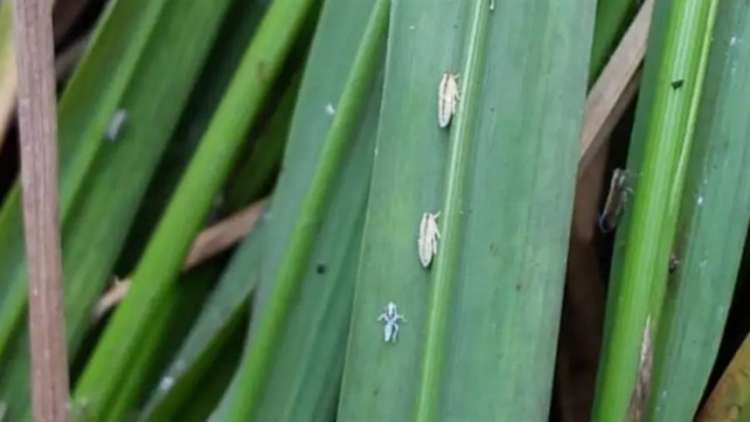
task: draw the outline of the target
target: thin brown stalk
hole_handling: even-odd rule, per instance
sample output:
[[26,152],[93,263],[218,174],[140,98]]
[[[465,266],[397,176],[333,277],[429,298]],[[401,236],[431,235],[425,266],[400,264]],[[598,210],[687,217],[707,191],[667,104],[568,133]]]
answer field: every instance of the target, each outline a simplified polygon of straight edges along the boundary
[[581,140],[581,155],[579,163],[579,175],[584,173],[584,169],[589,166],[594,156],[606,141],[628,105],[635,95],[640,79],[640,68],[645,54],[654,1],[647,0],[643,5],[588,95],[585,106],[584,123]]
[[[245,237],[253,230],[267,204],[267,199],[263,199],[236,213],[202,231],[196,238],[186,259],[183,268],[183,273],[194,268],[228,249]],[[113,285],[104,293],[95,306],[91,316],[94,323],[98,321],[112,309],[120,303],[127,293],[130,286],[130,279],[121,280],[115,277]]]
[[14,10],[14,26],[18,72],[18,106],[25,238],[29,280],[29,321],[31,349],[32,408],[35,421],[66,421],[68,417],[68,374],[62,303],[62,270],[58,210],[56,111],[53,36],[50,0],[16,0]]
[[209,259],[226,250],[243,238],[253,229],[267,204],[267,200],[264,199],[257,202],[202,231],[193,242],[190,252],[187,257],[184,264],[183,271],[193,268]]

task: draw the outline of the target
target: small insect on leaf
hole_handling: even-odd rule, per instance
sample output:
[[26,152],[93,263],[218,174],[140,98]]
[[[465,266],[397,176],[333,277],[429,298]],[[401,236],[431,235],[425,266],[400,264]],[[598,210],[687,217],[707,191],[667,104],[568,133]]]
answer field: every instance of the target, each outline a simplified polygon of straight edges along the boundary
[[106,133],[106,139],[111,142],[114,142],[117,138],[127,120],[127,112],[123,109],[118,109],[113,115],[109,123]]
[[627,172],[622,169],[615,169],[611,180],[610,187],[605,204],[604,208],[599,218],[598,223],[602,232],[607,233],[612,231],[616,226],[632,191],[627,185]]
[[454,73],[444,73],[439,84],[438,97],[438,122],[440,128],[447,128],[450,124],[453,117],[457,110],[458,101],[460,100],[460,94],[458,84],[459,75]]
[[681,262],[679,258],[675,254],[671,254],[669,259],[668,268],[668,272],[671,274],[675,273],[679,267],[679,266]]
[[391,342],[396,342],[399,331],[399,322],[406,322],[404,316],[398,313],[398,309],[395,303],[389,302],[386,306],[384,312],[377,319],[377,321],[383,321],[384,325],[384,342],[388,343]]
[[438,242],[440,235],[439,229],[437,223],[437,219],[440,213],[423,213],[419,228],[418,245],[418,252],[420,263],[424,268],[428,268],[432,261],[433,257],[437,254]]

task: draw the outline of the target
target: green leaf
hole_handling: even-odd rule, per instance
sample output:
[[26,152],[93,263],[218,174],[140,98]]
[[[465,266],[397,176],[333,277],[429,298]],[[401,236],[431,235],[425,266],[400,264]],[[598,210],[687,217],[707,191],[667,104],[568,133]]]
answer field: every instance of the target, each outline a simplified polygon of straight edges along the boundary
[[597,4],[595,26],[592,44],[589,79],[591,86],[606,64],[631,19],[637,10],[641,0],[598,0]]
[[605,336],[592,419],[599,421],[619,421],[642,417],[650,379],[655,327],[659,327],[662,303],[666,287],[670,257],[673,250],[679,209],[685,185],[685,176],[692,143],[717,1],[690,0],[682,2],[667,1],[656,3],[644,73],[644,82],[639,100],[631,150],[628,159],[629,182],[634,190],[632,208],[627,211],[616,242],[605,326]]
[[[574,186],[595,2],[557,1],[496,2],[494,12],[484,2],[444,1],[393,2],[383,103],[351,328],[338,416],[339,421],[384,420],[546,420],[548,414]],[[461,94],[458,113],[448,130],[439,128],[437,119],[438,85],[445,72],[460,72]],[[421,268],[416,248],[421,216],[427,212],[441,212],[438,221],[441,231],[437,255],[429,269]],[[376,320],[388,302],[394,302],[405,318],[396,343],[384,343],[383,325]]]
[[[59,118],[58,133],[60,147],[59,151],[60,209],[61,220],[65,223],[70,216],[76,194],[85,183],[84,179],[97,153],[104,144],[104,134],[112,116],[119,106],[129,82],[145,49],[166,0],[140,1],[114,1],[105,13],[92,38],[92,44],[70,81],[58,107]],[[10,337],[20,322],[26,305],[25,269],[19,187],[17,183],[0,208],[0,266],[4,269],[8,282],[0,283],[0,355],[4,355]]]
[[[258,316],[251,327],[251,335],[242,364],[220,411],[229,420],[265,419],[272,420],[318,420],[332,411],[341,363],[334,353],[343,348],[351,299],[354,254],[361,226],[362,209],[366,196],[372,150],[373,129],[378,103],[377,89],[372,88],[378,74],[387,21],[388,1],[375,0],[372,9],[358,10],[352,5],[331,1],[326,4],[320,28],[330,28],[320,32],[312,53],[313,60],[307,70],[292,128],[285,166],[295,165],[293,174],[283,173],[279,186],[280,197],[275,197],[270,216],[272,227],[267,234],[270,250],[264,259],[263,282],[266,292],[260,295]],[[362,27],[368,10],[373,10],[363,34]],[[343,76],[347,78],[331,78],[331,69]],[[309,142],[311,132],[316,134],[319,142]],[[345,23],[331,24],[339,19],[346,19]],[[354,42],[361,38],[358,51]],[[310,356],[319,356],[321,361],[312,360]],[[329,61],[334,54],[341,56]]]
[[[105,283],[110,279],[112,268],[120,252],[141,200],[180,115],[220,23],[227,0],[200,7],[186,8],[178,1],[170,1],[158,19],[158,28],[141,48],[142,59],[132,70],[132,78],[116,97],[107,89],[110,78],[115,83],[122,68],[109,69],[109,65],[121,63],[108,52],[119,47],[126,50],[131,49],[111,32],[122,34],[122,28],[138,29],[146,18],[129,8],[137,2],[116,3],[100,26],[100,32],[63,98],[60,110],[61,160],[79,159],[82,142],[94,142],[99,151],[89,170],[89,177],[83,181],[80,193],[65,215],[63,230],[66,330],[72,358],[90,326],[90,311]],[[12,396],[9,417],[14,419],[28,407],[28,336],[22,316],[26,301],[24,264],[17,254],[22,254],[23,242],[19,236],[17,244],[0,244],[0,262],[7,263],[9,281],[0,285],[3,306],[0,319],[0,331],[9,334],[0,340],[0,349],[6,348],[8,365],[0,364],[0,397]],[[114,141],[104,140],[103,128],[95,134],[87,125],[92,125],[110,102],[116,107],[127,111],[127,121]],[[20,224],[15,194],[6,202],[0,225],[0,238],[4,239],[14,230],[7,230],[12,224]],[[112,71],[108,78],[100,80],[101,74],[91,69],[103,67]],[[63,171],[60,182],[65,186],[76,177]],[[175,67],[181,68],[177,75],[163,70]],[[80,115],[87,112],[91,113],[90,122]],[[81,128],[82,134],[75,133],[71,125]],[[133,43],[139,35],[133,32]],[[8,262],[15,255],[17,260]]]
[[117,419],[119,415],[110,411],[110,406],[116,400],[119,384],[126,379],[141,385],[143,374],[135,373],[129,366],[131,357],[141,354],[138,349],[154,350],[152,344],[141,344],[140,339],[145,337],[144,342],[156,342],[162,337],[152,333],[160,327],[150,327],[150,318],[160,313],[160,305],[177,289],[175,281],[193,239],[205,219],[215,195],[225,180],[236,158],[243,140],[243,135],[257,116],[266,97],[306,18],[314,10],[315,0],[278,0],[271,5],[244,56],[205,134],[195,155],[191,161],[133,276],[130,291],[115,313],[97,346],[75,390],[75,401],[86,403],[87,414],[96,421],[103,418]]
[[228,209],[239,209],[248,202],[259,198],[263,191],[269,187],[277,173],[286,144],[300,83],[300,75],[295,75],[294,80],[287,89],[278,107],[262,132],[255,141],[248,159],[244,161],[234,173],[226,190],[227,204]]
[[691,153],[687,168],[684,192],[681,201],[673,252],[679,262],[676,271],[667,278],[666,294],[654,357],[654,374],[649,410],[649,420],[664,421],[692,420],[701,400],[719,348],[738,273],[750,215],[750,151],[747,135],[750,131],[750,120],[745,104],[750,95],[750,43],[742,42],[750,38],[750,3],[738,1],[725,1],[719,3]]
[[[135,420],[150,391],[154,388],[166,388],[172,383],[171,379],[161,378],[162,367],[172,360],[181,340],[190,330],[198,315],[195,310],[200,308],[220,273],[221,265],[204,265],[180,277],[181,288],[165,299],[150,321],[151,327],[156,327],[149,330],[139,340],[139,346],[129,363],[129,372],[118,386],[118,393],[103,419],[108,421]],[[92,418],[83,407],[85,420]]]
[[[204,67],[199,78],[194,84],[188,104],[184,108],[179,125],[175,130],[160,162],[156,173],[153,177],[136,218],[139,224],[133,227],[128,236],[128,240],[118,261],[116,268],[122,274],[128,274],[135,267],[172,195],[192,156],[195,152],[208,125],[229,84],[240,61],[271,0],[229,0],[230,5],[226,13],[207,59],[208,66]],[[248,176],[247,183],[257,183],[255,179],[264,179],[262,170]],[[225,211],[221,201],[217,200],[214,211]]]
[[211,364],[220,359],[218,353],[241,320],[245,319],[250,293],[254,290],[260,275],[260,258],[264,245],[261,241],[263,226],[254,230],[235,253],[231,261],[186,339],[171,364],[161,378],[170,380],[171,388],[160,388],[155,391],[147,403],[141,420],[156,421],[173,420],[180,409],[187,405],[187,401],[191,394],[201,388],[195,383],[211,369]]

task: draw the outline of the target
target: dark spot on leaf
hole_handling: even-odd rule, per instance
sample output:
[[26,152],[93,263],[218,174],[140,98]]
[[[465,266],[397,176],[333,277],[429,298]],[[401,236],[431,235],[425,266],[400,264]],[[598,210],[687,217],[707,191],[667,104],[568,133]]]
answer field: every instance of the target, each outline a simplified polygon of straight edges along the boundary
[[521,291],[522,287],[521,283],[517,283],[515,286],[516,291]]
[[325,274],[325,273],[327,270],[327,268],[325,264],[318,264],[316,267],[316,272],[319,274]]
[[680,260],[678,259],[676,255],[673,254],[670,256],[668,268],[670,274],[674,273],[678,268],[680,264]]
[[679,79],[671,82],[671,85],[674,90],[678,89],[682,87],[684,83],[684,79]]

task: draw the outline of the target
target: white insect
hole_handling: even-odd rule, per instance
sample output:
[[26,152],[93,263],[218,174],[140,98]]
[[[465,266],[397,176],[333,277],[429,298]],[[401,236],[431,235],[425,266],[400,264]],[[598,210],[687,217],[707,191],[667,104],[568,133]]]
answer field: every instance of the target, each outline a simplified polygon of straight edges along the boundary
[[490,0],[489,5],[489,9],[490,11],[494,11],[495,7],[495,0]]
[[384,341],[387,343],[392,342],[396,342],[399,330],[399,321],[407,322],[404,316],[398,313],[397,304],[390,302],[386,305],[385,312],[378,317],[377,321],[384,321]]
[[453,117],[457,110],[458,101],[460,100],[460,95],[458,83],[459,75],[454,73],[444,73],[439,84],[438,99],[438,122],[440,128],[447,128],[450,124]]
[[123,109],[118,109],[113,115],[109,123],[106,133],[106,137],[108,141],[113,142],[116,140],[123,126],[127,120],[127,112]]
[[433,258],[437,253],[438,245],[438,239],[441,237],[437,223],[437,219],[440,213],[423,213],[419,228],[418,247],[418,253],[420,262],[424,268],[429,268]]

